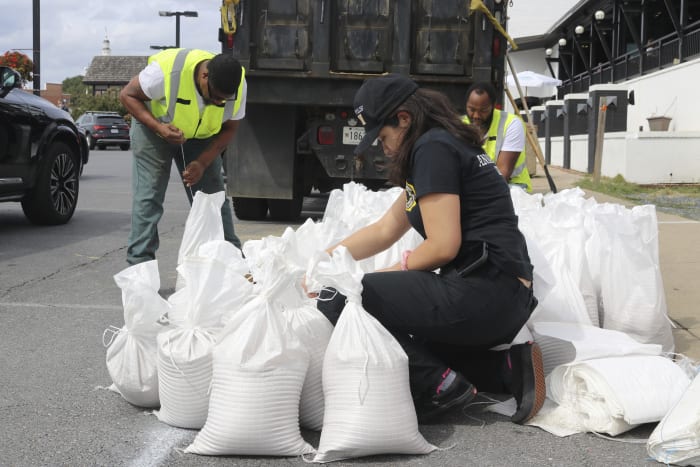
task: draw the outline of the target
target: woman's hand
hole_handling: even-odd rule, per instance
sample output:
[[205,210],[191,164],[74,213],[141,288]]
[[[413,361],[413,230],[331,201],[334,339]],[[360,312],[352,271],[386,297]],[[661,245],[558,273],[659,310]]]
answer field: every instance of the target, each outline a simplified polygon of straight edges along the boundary
[[302,278],[301,282],[301,286],[308,298],[317,298],[319,294],[314,292],[309,292],[306,283],[306,277],[305,274]]

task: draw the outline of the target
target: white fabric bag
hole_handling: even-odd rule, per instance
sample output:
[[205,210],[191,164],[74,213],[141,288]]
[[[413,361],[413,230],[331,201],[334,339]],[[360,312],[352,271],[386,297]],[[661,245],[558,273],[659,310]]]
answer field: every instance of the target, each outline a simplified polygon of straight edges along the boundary
[[617,330],[630,334],[639,342],[661,344],[665,352],[672,352],[674,348],[671,323],[667,315],[665,295],[658,257],[658,230],[655,207],[651,205],[636,206],[631,210],[619,206],[596,213],[596,217],[603,247],[603,253],[601,257],[601,293],[604,309],[602,327]]
[[159,295],[160,281],[157,259],[128,267],[114,276],[115,283],[121,288],[125,325],[120,329],[107,329],[104,334],[114,333],[106,351],[106,364],[115,389],[131,404],[142,407],[155,407],[159,406],[157,363],[157,334],[166,328],[160,317],[167,315],[170,308],[168,302]]
[[[191,208],[187,218],[178,254],[177,265],[181,265],[186,256],[195,255],[197,249],[201,244],[213,240],[223,240],[224,236],[223,223],[221,213],[221,207],[226,200],[225,191],[209,194],[198,190],[194,195]],[[176,290],[181,289],[184,285],[184,279],[179,273],[176,282]]]
[[324,413],[324,400],[322,378],[324,355],[334,328],[329,320],[317,309],[315,301],[309,301],[303,304],[286,309],[284,313],[290,324],[291,328],[308,350],[310,359],[309,364],[301,394],[300,407],[300,423],[302,427],[317,431],[322,430]]
[[[547,386],[548,396],[559,405],[559,410],[568,412],[570,421],[574,423],[579,432],[585,431],[606,433],[615,436],[640,424],[660,421],[680,399],[690,383],[690,379],[684,371],[670,359],[659,356],[624,356],[590,360],[559,366],[547,377]],[[545,417],[538,415],[530,422],[547,430]]]
[[200,429],[206,421],[209,402],[209,388],[212,376],[212,350],[224,325],[248,299],[252,286],[245,278],[227,265],[215,259],[192,256],[186,256],[177,271],[184,277],[186,286],[169,297],[172,306],[169,316],[174,329],[158,334],[158,373],[160,384],[159,392],[161,407],[156,414],[160,420],[170,425],[185,428]]
[[677,404],[670,410],[653,431],[647,442],[647,451],[651,457],[662,463],[686,466],[700,464],[700,373],[698,373]]
[[380,454],[428,454],[437,448],[424,439],[418,429],[418,423],[409,385],[408,358],[402,348],[390,333],[361,307],[361,286],[362,270],[343,246],[334,250],[331,261],[325,253],[319,253],[310,261],[307,277],[310,290],[320,290],[321,284],[333,287],[347,297],[347,302],[335,327],[326,351],[323,368],[323,388],[325,400],[325,413],[319,448],[313,462],[322,463],[351,458]]
[[213,353],[213,377],[206,425],[184,452],[209,455],[257,455],[296,456],[314,452],[314,448],[302,439],[299,427],[299,400],[309,362],[309,353],[292,331],[277,300],[279,292],[290,283],[278,266],[259,278],[265,285],[255,297],[233,316],[222,333]]
[[532,325],[531,329],[534,340],[538,343],[542,353],[545,375],[549,374],[557,366],[575,361],[588,360],[607,357],[615,357],[629,355],[661,355],[662,351],[661,345],[640,343],[628,335],[619,331],[604,329],[578,323],[537,322]]

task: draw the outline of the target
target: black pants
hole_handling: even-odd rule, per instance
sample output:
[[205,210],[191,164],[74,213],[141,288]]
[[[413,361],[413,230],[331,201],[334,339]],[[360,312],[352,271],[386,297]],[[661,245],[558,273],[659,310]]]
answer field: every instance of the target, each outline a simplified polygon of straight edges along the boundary
[[[455,272],[439,275],[424,271],[403,271],[368,273],[363,278],[362,304],[365,310],[375,317],[397,340],[408,355],[411,387],[414,398],[433,392],[441,380],[441,376],[448,367],[461,372],[481,391],[503,392],[502,376],[505,359],[502,353],[487,350],[496,345],[510,343],[530,316],[533,306],[532,290],[526,287],[516,278],[503,273],[488,262],[465,278]],[[326,290],[319,297],[318,308],[335,325],[345,304],[345,296]]]

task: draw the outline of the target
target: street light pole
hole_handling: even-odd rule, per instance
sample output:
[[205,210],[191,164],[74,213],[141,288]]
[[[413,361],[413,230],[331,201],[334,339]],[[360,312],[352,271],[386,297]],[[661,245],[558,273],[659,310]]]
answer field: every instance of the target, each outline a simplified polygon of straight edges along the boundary
[[175,47],[178,48],[180,47],[180,16],[191,17],[198,17],[198,11],[159,11],[159,16],[167,17],[174,16],[176,17],[176,34]]

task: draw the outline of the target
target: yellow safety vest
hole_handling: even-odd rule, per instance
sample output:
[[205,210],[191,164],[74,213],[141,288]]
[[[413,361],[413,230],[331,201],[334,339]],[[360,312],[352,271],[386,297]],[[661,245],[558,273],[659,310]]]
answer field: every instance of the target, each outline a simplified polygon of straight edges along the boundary
[[[492,121],[484,143],[483,148],[490,158],[496,163],[504,141],[506,129],[514,122],[522,125],[524,124],[518,116],[495,109],[494,108]],[[524,150],[519,154],[509,180],[509,184],[515,184],[525,186],[528,192],[532,192],[532,186],[530,176],[526,164],[526,151]],[[465,123],[470,124],[469,116],[465,115],[462,118]],[[505,113],[505,118],[502,117]]]
[[227,100],[223,107],[211,105],[206,105],[201,114],[197,102],[197,90],[194,77],[195,68],[198,63],[213,58],[214,54],[206,51],[193,49],[168,49],[148,57],[148,63],[157,62],[163,71],[164,81],[165,101],[159,100],[149,102],[151,112],[160,122],[171,123],[183,131],[185,138],[190,139],[204,139],[219,133],[223,122],[229,120],[241,106],[245,69],[242,69],[241,80],[234,99]]

